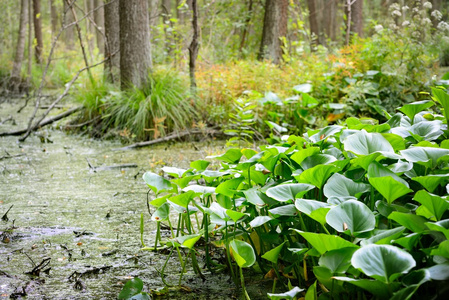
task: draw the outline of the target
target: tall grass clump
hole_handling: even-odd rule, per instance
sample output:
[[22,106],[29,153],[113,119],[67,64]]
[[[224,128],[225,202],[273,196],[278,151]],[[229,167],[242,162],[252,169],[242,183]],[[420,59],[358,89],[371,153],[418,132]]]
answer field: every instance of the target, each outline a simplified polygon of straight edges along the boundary
[[191,104],[191,98],[188,91],[188,87],[180,76],[170,71],[156,71],[150,75],[147,86],[142,89],[135,88],[121,93],[120,96],[111,97],[105,104],[105,109],[104,120],[108,126],[127,132],[133,138],[140,140],[154,139],[165,135],[170,132],[177,130],[181,130],[189,126],[197,114],[194,108]]

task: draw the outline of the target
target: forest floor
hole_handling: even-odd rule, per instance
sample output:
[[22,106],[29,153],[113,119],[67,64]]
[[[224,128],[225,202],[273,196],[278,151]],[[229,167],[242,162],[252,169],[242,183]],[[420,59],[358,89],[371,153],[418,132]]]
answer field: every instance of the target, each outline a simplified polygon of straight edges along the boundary
[[[181,143],[148,147],[136,150],[118,151],[112,150],[122,146],[119,141],[99,141],[81,135],[67,134],[57,128],[61,124],[39,130],[21,144],[15,136],[0,137],[0,216],[5,216],[0,222],[0,299],[27,297],[27,299],[116,299],[126,280],[137,276],[143,280],[145,292],[161,290],[164,286],[159,273],[168,253],[142,252],[139,231],[140,216],[143,212],[146,220],[144,238],[147,245],[154,244],[155,225],[149,221],[146,203],[147,187],[142,179],[143,172],[151,170],[156,171],[165,165],[188,168],[191,160],[200,159],[223,150],[224,142]],[[194,274],[191,269],[183,277],[183,289],[170,289],[161,295],[161,299],[236,299],[242,296],[227,274],[207,274],[204,282]],[[24,101],[8,100],[0,102],[0,132],[25,128],[33,109],[30,105],[19,114],[15,113]],[[266,287],[272,283],[264,281],[259,274],[249,286],[248,290],[252,299],[266,299]],[[176,285],[180,270],[177,258],[171,258],[165,280]],[[70,108],[70,102],[63,105]]]

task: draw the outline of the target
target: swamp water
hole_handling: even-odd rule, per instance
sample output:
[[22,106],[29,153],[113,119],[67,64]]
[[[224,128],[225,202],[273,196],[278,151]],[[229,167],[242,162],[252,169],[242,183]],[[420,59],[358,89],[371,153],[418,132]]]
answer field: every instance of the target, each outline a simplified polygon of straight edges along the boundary
[[[0,219],[0,299],[18,298],[35,299],[116,299],[125,282],[136,276],[144,281],[144,291],[158,290],[164,287],[159,273],[168,254],[141,251],[139,227],[141,212],[146,217],[144,239],[147,245],[154,244],[155,224],[150,222],[146,206],[147,187],[142,179],[143,172],[151,170],[156,171],[164,165],[188,168],[191,160],[199,159],[223,150],[224,142],[183,143],[150,147],[137,150],[112,151],[122,145],[116,141],[99,141],[76,135],[69,135],[49,126],[33,134],[21,144],[15,136],[0,137],[0,218],[12,206],[7,216],[8,221]],[[191,269],[183,277],[184,289],[172,290],[158,297],[162,299],[237,299],[242,296],[227,274],[207,274],[204,282],[194,274]],[[0,126],[0,132],[24,128],[32,111],[31,104],[18,115],[16,100],[3,101],[0,105],[0,122],[12,116],[16,124],[8,120]],[[167,282],[176,284],[179,276],[180,266],[176,257],[172,256],[165,273]],[[266,299],[266,291],[258,288],[259,282],[247,287],[253,299]],[[89,165],[97,167],[137,164],[135,168],[113,168],[94,171]]]

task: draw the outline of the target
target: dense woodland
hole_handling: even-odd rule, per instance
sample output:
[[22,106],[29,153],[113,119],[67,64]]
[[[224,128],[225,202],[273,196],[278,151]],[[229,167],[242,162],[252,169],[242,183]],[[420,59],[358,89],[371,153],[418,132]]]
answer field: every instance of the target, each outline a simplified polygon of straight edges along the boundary
[[[426,297],[437,299],[448,293],[449,267],[449,132],[447,126],[449,119],[449,1],[445,0],[176,0],[22,0],[0,2],[0,85],[1,101],[19,101],[35,107],[27,128],[0,135],[20,135],[23,142],[33,131],[71,115],[61,128],[97,138],[117,138],[127,145],[123,150],[184,138],[225,136],[228,149],[212,158],[219,162],[200,160],[192,162],[189,169],[165,166],[159,173],[147,172],[142,176],[149,189],[147,201],[151,221],[158,227],[150,247],[144,244],[144,215],[140,224],[143,250],[166,251],[168,261],[176,257],[181,266],[179,289],[188,263],[196,275],[205,280],[204,273],[226,271],[241,290],[240,297],[250,299],[244,283],[246,274],[272,280],[270,299],[410,299]],[[124,285],[120,298],[147,297],[140,279],[136,278]],[[52,109],[62,102],[71,106],[59,115],[53,115]],[[50,105],[43,115],[36,114],[44,98]],[[164,270],[167,262],[160,272],[164,285]]]

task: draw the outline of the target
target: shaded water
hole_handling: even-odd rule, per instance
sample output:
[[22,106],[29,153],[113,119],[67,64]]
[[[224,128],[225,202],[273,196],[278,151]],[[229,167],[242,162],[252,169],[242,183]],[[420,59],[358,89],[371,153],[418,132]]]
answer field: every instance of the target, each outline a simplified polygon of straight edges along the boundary
[[[165,254],[138,251],[141,247],[139,229],[140,215],[143,211],[147,220],[149,219],[145,203],[147,188],[141,178],[144,171],[157,170],[165,164],[188,169],[189,162],[223,150],[223,142],[183,143],[168,146],[164,145],[128,151],[111,151],[122,145],[116,141],[99,141],[76,135],[68,135],[55,129],[46,128],[30,136],[25,142],[19,143],[16,137],[0,137],[0,217],[13,205],[7,216],[10,221],[0,221],[0,300],[25,293],[29,299],[115,299],[126,281],[136,275],[144,281],[146,292],[164,287],[158,272],[166,258]],[[176,292],[163,296],[168,299],[231,299],[240,296],[228,275],[207,275],[204,283],[189,270],[183,281],[193,292],[182,294]],[[18,125],[7,122],[0,126],[0,132],[24,128],[28,117],[31,113],[31,107],[26,108],[19,117],[16,113],[19,106],[8,102],[0,104],[0,122],[11,114]],[[176,283],[180,268],[176,258],[171,259],[166,280]],[[137,164],[137,168],[119,168],[94,172],[89,166],[88,162],[95,167],[125,164]],[[154,225],[147,221],[145,225],[145,240],[147,244],[153,244]],[[50,257],[48,265],[43,267],[38,277],[25,274]],[[249,291],[256,297],[266,295],[256,289]],[[47,268],[51,268],[48,273],[43,273]]]

